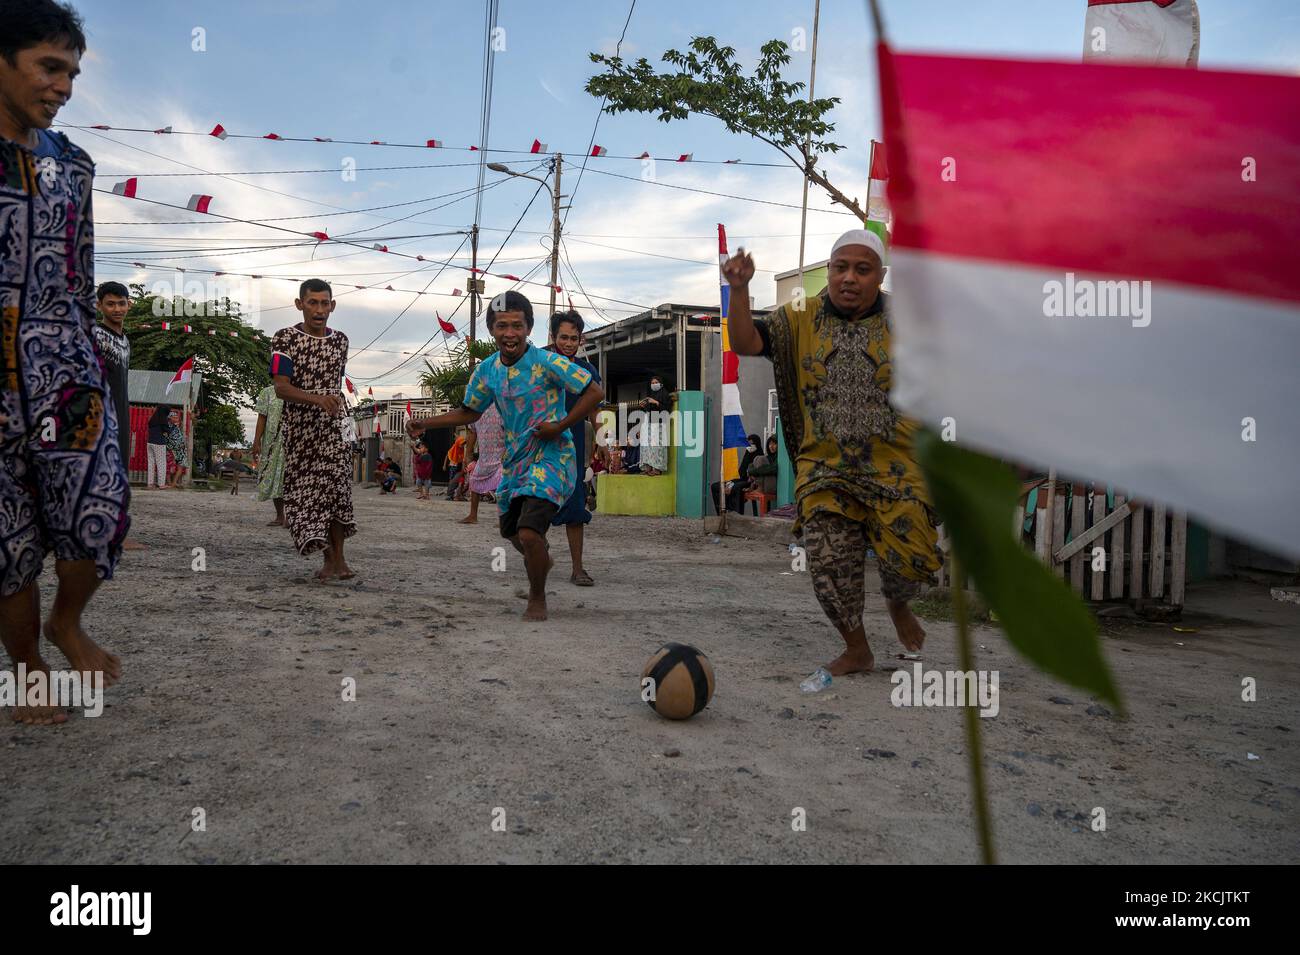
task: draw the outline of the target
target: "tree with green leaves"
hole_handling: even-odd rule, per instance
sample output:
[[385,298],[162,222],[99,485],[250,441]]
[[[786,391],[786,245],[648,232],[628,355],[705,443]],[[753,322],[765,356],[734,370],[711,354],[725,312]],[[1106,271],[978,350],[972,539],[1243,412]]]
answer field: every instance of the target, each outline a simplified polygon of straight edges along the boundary
[[[195,331],[187,334],[161,329],[160,323],[168,319],[159,315],[187,315],[185,299],[168,301],[154,295],[143,295],[133,299],[124,323],[124,330],[131,343],[131,368],[175,372],[187,358],[194,357],[194,372],[202,374],[206,401],[211,404],[229,404],[239,407],[251,408],[258,392],[270,382],[269,371],[270,344],[268,338],[255,335],[256,329],[243,320],[239,304],[228,299],[204,303],[199,316],[179,318],[178,322],[192,325]],[[189,312],[196,311],[189,302]]]
[[759,62],[752,75],[744,75],[731,46],[720,47],[714,37],[693,37],[686,53],[670,48],[661,59],[676,70],[660,73],[644,57],[629,65],[621,57],[590,53],[591,60],[604,66],[606,71],[590,78],[585,88],[589,94],[605,98],[605,112],[657,113],[662,122],[685,119],[693,113],[717,118],[732,132],[748,134],[776,148],[811,181],[865,222],[868,217],[856,198],[849,198],[815,167],[820,154],[837,152],[845,147],[826,138],[836,127],[824,117],[840,102],[837,96],[810,100],[802,97],[805,83],[783,81],[780,71],[792,61],[785,42],[774,39],[762,45]]
[[[131,368],[174,372],[189,358],[194,358],[194,372],[203,376],[195,408],[194,444],[198,460],[210,460],[212,447],[246,443],[246,437],[238,409],[251,408],[258,392],[269,383],[269,341],[243,319],[240,304],[227,298],[217,301],[197,302],[179,297],[168,299],[145,293],[142,285],[132,285],[133,298],[123,326],[131,345]],[[160,328],[163,321],[192,325],[190,334]]]
[[462,340],[451,350],[447,362],[436,367],[425,359],[426,371],[419,373],[419,385],[428,389],[433,397],[450,405],[454,408],[463,404],[465,392],[473,372],[473,367],[498,351],[494,339],[479,339],[474,341]]

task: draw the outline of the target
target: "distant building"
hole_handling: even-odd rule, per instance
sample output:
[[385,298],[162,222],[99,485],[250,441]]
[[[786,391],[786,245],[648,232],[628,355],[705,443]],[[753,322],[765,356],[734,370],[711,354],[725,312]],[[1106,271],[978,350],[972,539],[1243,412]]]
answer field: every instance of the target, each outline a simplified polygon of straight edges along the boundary
[[[147,483],[147,461],[148,421],[158,405],[175,406],[182,414],[182,428],[186,436],[192,475],[193,463],[193,444],[194,406],[200,393],[203,377],[201,373],[195,371],[188,385],[177,385],[168,390],[168,386],[174,376],[174,372],[130,369],[128,373],[128,398],[130,409],[131,442],[128,463],[129,481],[141,484]],[[168,471],[172,470],[173,462],[169,451],[168,458]]]

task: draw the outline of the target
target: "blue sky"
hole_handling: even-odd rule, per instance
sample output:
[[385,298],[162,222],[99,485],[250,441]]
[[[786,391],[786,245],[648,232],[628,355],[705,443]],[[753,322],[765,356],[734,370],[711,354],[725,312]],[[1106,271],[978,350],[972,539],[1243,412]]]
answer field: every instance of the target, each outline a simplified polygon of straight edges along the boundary
[[[433,137],[458,148],[477,141],[484,21],[481,1],[346,3],[340,0],[192,2],[73,0],[87,21],[91,48],[62,122],[206,131],[219,121],[230,131],[417,143]],[[753,290],[759,306],[776,298],[772,274],[797,266],[799,210],[666,188],[670,184],[799,205],[802,179],[795,169],[656,162],[653,184],[640,181],[640,162],[593,158],[577,189],[566,224],[568,260],[587,294],[608,297],[590,305],[566,270],[560,282],[595,326],[666,301],[711,305],[717,298],[715,223],[726,223],[732,246],[751,248],[760,269]],[[194,172],[178,162],[219,173],[324,168],[322,173],[141,178],[139,195],[184,205],[191,192],[214,195],[213,212],[249,219],[306,215],[284,225],[334,235],[368,228],[365,239],[464,230],[474,219],[473,197],[423,213],[444,199],[363,214],[326,214],[423,199],[474,186],[475,166],[373,171],[363,167],[472,162],[474,152],[411,149],[72,130],[98,163],[101,189],[130,174]],[[526,150],[535,137],[565,154],[564,193],[573,193],[599,104],[582,89],[594,70],[589,51],[613,52],[629,3],[502,0],[499,20],[506,48],[496,55],[490,146]],[[245,252],[242,248],[287,241],[252,224],[159,225],[198,217],[115,197],[96,197],[100,253],[123,261],[150,258],[149,270],[100,260],[99,278],[175,283],[175,266],[290,276],[320,275],[340,285],[380,283],[402,290],[424,289],[436,269],[396,277],[421,264],[351,248],[291,249]],[[884,0],[886,25],[896,48],[1079,59],[1085,0]],[[816,93],[840,97],[832,138],[847,148],[824,160],[824,171],[850,195],[864,195],[869,138],[880,135],[875,64],[863,1],[827,0],[822,5]],[[700,34],[734,45],[747,69],[768,39],[811,35],[813,2],[638,0],[623,45],[624,57],[658,58]],[[341,296],[334,321],[360,350],[406,306],[412,307],[368,350],[350,359],[348,374],[380,396],[412,392],[419,359],[390,372],[435,334],[434,308],[447,317],[459,299],[371,290]],[[1201,0],[1202,67],[1300,72],[1300,6],[1291,0]],[[614,155],[693,153],[697,159],[783,162],[778,152],[702,117],[668,124],[634,114],[602,115],[596,140]],[[504,250],[500,244],[536,189],[533,183],[511,179],[483,193],[481,260],[501,252],[496,270],[521,275],[548,254],[550,205],[539,196]],[[815,190],[810,195],[808,261],[823,259],[832,239],[854,222]],[[260,326],[269,332],[295,321],[290,282],[256,283]],[[394,240],[390,246],[436,259],[452,256],[462,236]],[[442,294],[464,284],[465,272],[447,270],[428,289]],[[807,81],[810,54],[796,51],[785,77]],[[347,182],[339,170],[348,157],[361,169]],[[205,30],[206,51],[192,50],[193,29]],[[545,288],[525,288],[544,314]],[[489,278],[489,295],[510,284]],[[492,155],[525,170],[520,157]],[[463,307],[454,320],[463,329],[469,313]],[[468,245],[455,261],[468,265]]]

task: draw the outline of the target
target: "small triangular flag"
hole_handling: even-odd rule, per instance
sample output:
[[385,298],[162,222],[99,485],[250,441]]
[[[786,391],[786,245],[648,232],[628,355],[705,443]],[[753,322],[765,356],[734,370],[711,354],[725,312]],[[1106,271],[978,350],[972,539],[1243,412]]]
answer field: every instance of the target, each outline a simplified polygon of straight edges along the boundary
[[173,130],[172,126],[167,126],[162,128],[154,130],[154,134],[171,134]]
[[604,146],[595,145],[591,151],[590,156],[595,157],[602,157],[607,155],[607,150]]
[[136,196],[137,179],[133,177],[116,184],[112,188],[112,193],[126,197],[133,198]]
[[532,144],[530,152],[534,154],[545,153],[548,148],[547,144],[543,143],[539,140],[535,139]]
[[282,137],[280,135],[273,133],[268,133],[262,138],[270,140],[282,140]]
[[209,135],[224,141],[227,137],[229,135],[222,124],[218,123],[213,128]]
[[435,139],[430,139],[426,141],[426,148],[441,148],[443,144],[442,145],[442,141]]
[[208,213],[210,204],[213,198],[209,195],[194,194],[190,198],[187,207],[190,211],[194,211],[202,213]]
[[693,158],[693,154],[689,153],[685,154],[681,154],[675,162],[690,162]]

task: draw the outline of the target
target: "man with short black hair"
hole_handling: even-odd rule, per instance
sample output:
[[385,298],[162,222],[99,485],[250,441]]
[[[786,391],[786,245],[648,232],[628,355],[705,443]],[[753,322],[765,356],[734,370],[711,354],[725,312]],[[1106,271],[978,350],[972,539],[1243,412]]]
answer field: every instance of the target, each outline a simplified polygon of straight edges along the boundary
[[[591,456],[586,447],[586,422],[579,422],[569,429],[575,450],[574,466],[576,470],[574,489],[552,521],[552,526],[564,526],[571,554],[572,569],[570,582],[578,586],[593,586],[594,582],[583,565],[584,527],[593,518],[586,506],[586,490],[584,480]],[[553,313],[550,322],[550,350],[565,357],[587,371],[596,385],[603,385],[596,367],[578,355],[584,329],[584,321],[577,311],[571,310]],[[572,411],[578,400],[578,396],[566,391],[566,411]],[[593,428],[599,434],[598,409],[592,408],[589,419]]]
[[[127,477],[118,442],[118,415],[108,397],[93,338],[95,301],[92,193],[94,166],[88,154],[48,127],[71,95],[86,43],[80,18],[70,6],[47,0],[0,0],[0,502],[0,638],[14,663],[47,671],[37,646],[42,632],[86,678],[112,685],[121,677],[120,660],[94,643],[82,628],[82,614],[102,579],[112,578],[129,525]],[[37,581],[49,550],[54,549],[59,586],[43,629]],[[67,715],[54,707],[18,707],[14,718],[27,723],[63,722]]]
[[318,278],[302,282],[295,306],[302,314],[303,322],[280,330],[273,336],[270,372],[277,396],[283,400],[284,515],[295,546],[303,556],[323,551],[323,565],[314,577],[320,581],[352,579],[355,575],[344,559],[344,540],[356,533],[352,496],[352,449],[345,441],[339,419],[346,407],[341,387],[348,351],[348,339],[342,332],[326,327],[336,305],[330,284]]
[[[129,475],[132,431],[130,424],[129,391],[130,342],[124,330],[124,320],[130,305],[129,292],[126,286],[116,280],[101,283],[96,292],[100,320],[93,328],[95,344],[100,357],[105,382],[117,417],[119,446],[123,463]],[[127,537],[123,542],[123,550],[141,550],[145,546]]]
[[[604,395],[588,372],[560,354],[533,347],[528,338],[534,324],[532,305],[522,294],[509,290],[491,300],[485,319],[499,351],[478,365],[469,383],[462,408],[426,419],[411,419],[406,428],[413,439],[426,429],[465,426],[477,421],[489,404],[495,404],[504,424],[506,447],[497,494],[501,532],[523,556],[530,587],[524,620],[547,620],[545,585],[552,561],[544,538],[557,512],[573,491],[575,453],[569,429],[590,415]],[[565,391],[582,396],[566,415],[560,395]]]

